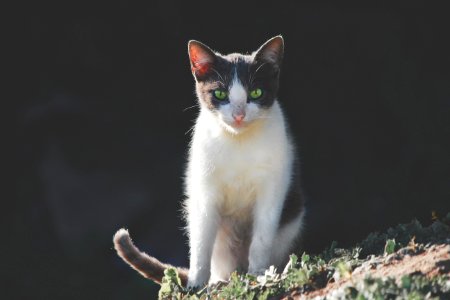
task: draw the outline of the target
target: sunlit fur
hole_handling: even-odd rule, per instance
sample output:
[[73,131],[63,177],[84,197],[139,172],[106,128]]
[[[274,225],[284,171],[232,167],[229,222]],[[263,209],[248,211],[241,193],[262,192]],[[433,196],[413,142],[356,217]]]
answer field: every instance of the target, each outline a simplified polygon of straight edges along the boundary
[[[284,117],[276,96],[278,85],[278,71],[283,52],[283,41],[279,36],[265,43],[257,52],[247,56],[236,54],[214,58],[208,48],[200,43],[190,44],[190,51],[196,54],[195,58],[212,64],[202,68],[202,74],[195,73],[196,62],[191,59],[200,106],[200,112],[194,127],[186,175],[186,192],[185,211],[190,242],[190,266],[187,286],[200,286],[207,282],[226,281],[234,270],[238,269],[259,275],[271,265],[282,267],[301,231],[303,215],[303,201],[290,201],[299,207],[286,206],[289,198],[298,195],[291,192],[297,182],[293,182],[295,161],[294,147],[288,135]],[[253,85],[251,76],[260,76],[257,80],[262,87],[266,87],[266,98],[259,101],[249,101],[248,94]],[[217,102],[212,97],[212,91],[219,86],[228,90],[228,102]],[[254,72],[242,74],[238,70],[246,70],[239,63],[248,63],[248,69],[257,70],[264,63],[266,70],[259,75]],[[233,117],[237,114],[245,114],[243,121],[237,124]],[[216,70],[214,63],[218,61],[226,66]],[[282,219],[290,214],[289,219]]]

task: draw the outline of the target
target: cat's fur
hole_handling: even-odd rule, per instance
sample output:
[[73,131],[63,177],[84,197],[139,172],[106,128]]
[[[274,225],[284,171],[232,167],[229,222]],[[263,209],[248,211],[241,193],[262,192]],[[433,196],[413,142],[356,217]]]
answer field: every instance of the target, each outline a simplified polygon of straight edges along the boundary
[[[300,234],[304,212],[303,207],[303,198],[300,188],[293,145],[287,132],[285,120],[277,99],[280,67],[285,43],[280,35],[271,39],[251,55],[231,54],[225,56],[214,52],[200,42],[190,40],[188,48],[192,71],[196,82],[196,90],[200,106],[200,112],[194,127],[185,182],[187,199],[184,204],[190,243],[190,270],[179,269],[180,277],[189,287],[200,286],[208,282],[225,281],[233,271],[237,269],[258,275],[271,265],[281,267],[287,260],[288,255]],[[120,256],[146,277],[160,282],[165,265],[135,248],[125,230],[120,230],[114,238],[115,246]],[[261,89],[263,94],[257,100],[250,98],[250,90]],[[227,99],[220,100],[213,95],[216,89],[224,90]]]

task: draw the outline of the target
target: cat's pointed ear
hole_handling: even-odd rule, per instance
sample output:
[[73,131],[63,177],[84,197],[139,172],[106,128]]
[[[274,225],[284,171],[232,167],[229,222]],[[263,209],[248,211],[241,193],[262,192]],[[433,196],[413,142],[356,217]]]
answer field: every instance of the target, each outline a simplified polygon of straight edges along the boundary
[[217,57],[213,51],[207,46],[200,42],[194,40],[190,40],[188,44],[188,50],[192,72],[196,78],[203,76],[209,72],[211,67],[214,63]]
[[281,64],[283,58],[284,50],[284,41],[281,35],[273,37],[266,42],[256,51],[255,56],[255,60],[258,61],[272,64],[277,68],[279,68]]

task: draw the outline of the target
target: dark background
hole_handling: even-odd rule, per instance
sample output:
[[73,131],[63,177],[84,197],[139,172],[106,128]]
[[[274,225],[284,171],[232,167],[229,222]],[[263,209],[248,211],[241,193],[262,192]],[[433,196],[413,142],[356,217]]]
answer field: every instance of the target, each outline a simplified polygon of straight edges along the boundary
[[450,76],[449,21],[445,9],[426,9],[418,5],[399,8],[337,8],[332,5],[310,6],[277,1],[262,5],[260,1],[229,3],[228,2],[148,1],[145,6],[119,5],[43,5],[39,1],[21,11],[9,29],[17,38],[16,65],[20,88],[16,90],[18,108],[14,125],[17,135],[15,185],[15,197],[9,201],[6,218],[8,234],[4,240],[2,269],[9,275],[3,282],[8,299],[151,299],[156,296],[157,286],[142,278],[115,255],[111,240],[115,231],[125,225],[140,248],[167,262],[187,266],[187,249],[180,216],[182,180],[190,129],[197,113],[197,108],[185,109],[195,104],[194,87],[187,56],[187,40],[198,39],[223,53],[254,51],[271,36],[281,34],[285,37],[286,51],[281,80],[280,98],[300,151],[304,188],[309,198],[303,250],[318,253],[334,239],[342,246],[352,245],[371,232],[416,218],[428,225],[433,210],[441,216],[450,211]]

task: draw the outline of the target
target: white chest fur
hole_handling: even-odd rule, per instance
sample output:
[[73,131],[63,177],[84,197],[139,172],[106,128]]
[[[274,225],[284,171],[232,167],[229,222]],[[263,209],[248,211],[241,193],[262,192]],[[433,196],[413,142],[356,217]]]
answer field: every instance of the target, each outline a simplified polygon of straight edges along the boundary
[[222,216],[228,216],[252,207],[260,189],[273,179],[288,176],[290,171],[289,167],[292,157],[291,146],[287,137],[282,112],[276,102],[267,117],[259,123],[255,124],[245,132],[237,136],[226,132],[208,111],[202,112],[197,121],[192,143],[186,181],[188,197],[200,197],[199,193],[208,192],[215,195],[214,198]]

